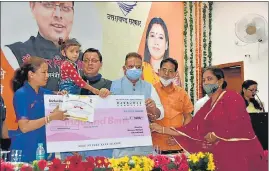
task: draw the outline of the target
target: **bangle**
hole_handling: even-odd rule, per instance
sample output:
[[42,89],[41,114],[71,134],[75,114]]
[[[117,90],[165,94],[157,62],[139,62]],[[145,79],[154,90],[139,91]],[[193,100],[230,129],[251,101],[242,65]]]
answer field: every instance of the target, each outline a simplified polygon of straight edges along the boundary
[[45,121],[46,126],[48,124],[47,117],[47,116],[44,117]]
[[47,122],[50,123],[51,119],[50,121],[50,116],[48,114],[47,118]]
[[164,135],[164,127],[162,127],[162,132]]

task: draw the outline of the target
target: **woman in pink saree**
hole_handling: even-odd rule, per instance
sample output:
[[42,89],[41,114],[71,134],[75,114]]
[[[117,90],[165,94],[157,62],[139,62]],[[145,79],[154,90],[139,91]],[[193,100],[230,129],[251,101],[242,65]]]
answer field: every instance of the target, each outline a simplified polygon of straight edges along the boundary
[[237,93],[233,91],[225,90],[227,84],[224,80],[224,74],[222,70],[217,68],[207,68],[203,74],[203,88],[210,98],[207,102],[197,113],[191,122],[187,125],[177,129],[173,128],[163,127],[155,123],[151,123],[151,130],[159,133],[168,134],[174,136],[174,141],[180,145],[186,151],[190,153],[203,152],[210,152],[213,154],[216,167],[216,170],[221,171],[267,171],[267,165],[266,160],[263,155],[263,150],[261,145],[253,130],[250,117],[246,110],[243,98]]

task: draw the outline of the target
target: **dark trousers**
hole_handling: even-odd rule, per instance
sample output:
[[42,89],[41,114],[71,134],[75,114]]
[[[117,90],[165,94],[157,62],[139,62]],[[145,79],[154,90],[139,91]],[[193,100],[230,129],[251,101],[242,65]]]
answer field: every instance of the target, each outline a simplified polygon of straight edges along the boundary
[[0,148],[3,150],[8,151],[10,147],[11,143],[11,139],[0,139]]
[[[11,139],[0,139],[0,149],[4,151],[9,151],[11,143]],[[8,161],[10,157],[10,152],[7,156]]]

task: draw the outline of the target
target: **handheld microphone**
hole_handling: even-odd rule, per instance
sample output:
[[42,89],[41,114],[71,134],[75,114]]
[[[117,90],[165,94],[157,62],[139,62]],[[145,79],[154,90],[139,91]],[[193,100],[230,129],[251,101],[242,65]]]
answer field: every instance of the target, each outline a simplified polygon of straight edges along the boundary
[[262,102],[257,94],[255,92],[255,96],[257,96],[257,97],[260,102],[263,112],[265,112],[264,106],[263,106]]

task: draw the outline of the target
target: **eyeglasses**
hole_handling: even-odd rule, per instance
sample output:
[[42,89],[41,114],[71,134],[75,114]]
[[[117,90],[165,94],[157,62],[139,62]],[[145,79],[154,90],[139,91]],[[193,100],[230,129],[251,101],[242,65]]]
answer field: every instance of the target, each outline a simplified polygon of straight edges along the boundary
[[59,7],[61,11],[68,13],[74,10],[74,8],[75,7],[66,5],[63,3],[59,3],[61,4],[57,5],[53,2],[49,2],[43,1],[45,2],[40,2],[44,8],[51,10],[55,10],[57,6]]
[[165,68],[160,68],[161,71],[165,73],[169,72],[167,73],[170,75],[171,75],[175,73],[175,71],[174,70],[170,70]]
[[246,89],[253,93],[256,93],[254,92],[258,93],[260,91],[253,89]]
[[83,60],[83,62],[87,64],[90,63],[90,62],[95,64],[99,62],[101,60],[94,59],[90,59],[92,60]]

